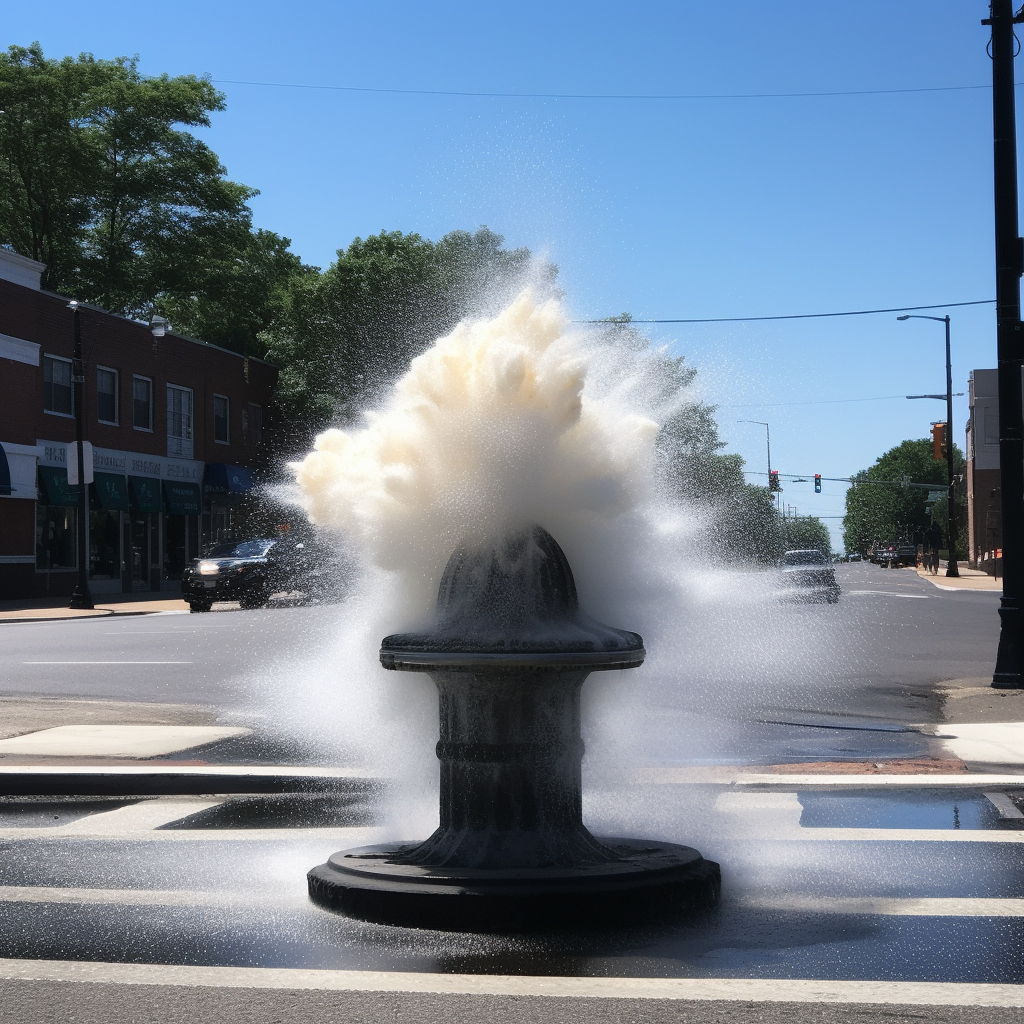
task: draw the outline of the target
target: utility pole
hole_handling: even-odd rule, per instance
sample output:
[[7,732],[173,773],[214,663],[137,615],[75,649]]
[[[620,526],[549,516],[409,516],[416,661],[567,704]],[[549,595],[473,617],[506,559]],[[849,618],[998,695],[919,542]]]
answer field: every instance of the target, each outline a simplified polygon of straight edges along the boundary
[[78,479],[77,539],[78,555],[78,585],[71,596],[70,609],[93,609],[94,605],[89,586],[88,575],[89,562],[86,538],[86,518],[88,514],[88,489],[84,453],[84,423],[85,419],[84,398],[85,372],[81,339],[80,310],[77,300],[68,303],[73,313],[74,331],[74,357],[72,367],[73,397],[76,428]]
[[1024,688],[1024,462],[1024,438],[1022,434],[1022,366],[1024,362],[1024,336],[1020,316],[1020,280],[1024,267],[1024,243],[1019,235],[1014,78],[1015,23],[1024,21],[1024,16],[1013,12],[1013,0],[990,0],[990,17],[982,23],[992,26],[991,51],[993,74],[994,194],[996,269],[997,343],[1003,563],[1003,591],[999,611],[1001,627],[992,687],[1004,689]]

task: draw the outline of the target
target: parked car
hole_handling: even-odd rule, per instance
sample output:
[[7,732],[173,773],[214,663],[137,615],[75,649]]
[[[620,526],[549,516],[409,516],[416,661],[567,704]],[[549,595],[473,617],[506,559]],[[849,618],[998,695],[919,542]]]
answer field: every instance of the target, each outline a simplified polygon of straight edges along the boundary
[[260,538],[214,545],[184,570],[181,583],[182,596],[194,612],[208,612],[214,602],[238,601],[244,609],[263,607],[275,593],[288,592],[307,602],[337,600],[343,589],[344,567],[336,556],[314,541],[298,541],[287,538]]
[[836,578],[834,568],[829,559],[818,549],[799,549],[785,552],[780,560],[783,596],[791,600],[838,602],[841,590]]

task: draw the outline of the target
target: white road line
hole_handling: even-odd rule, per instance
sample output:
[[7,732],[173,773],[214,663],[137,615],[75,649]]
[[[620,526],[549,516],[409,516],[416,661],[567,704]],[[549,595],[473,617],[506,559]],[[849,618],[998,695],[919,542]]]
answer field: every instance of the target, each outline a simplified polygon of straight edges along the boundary
[[844,593],[849,596],[858,595],[867,595],[886,596],[916,599],[929,599],[928,595],[893,592],[889,591],[867,590],[846,590]]
[[173,843],[178,842],[206,843],[282,842],[304,845],[315,843],[329,848],[326,855],[335,850],[385,842],[389,837],[383,828],[361,828],[357,827],[249,829],[230,828],[214,829],[174,829],[162,830],[155,828],[132,830],[110,831],[100,828],[90,831],[85,824],[71,832],[71,826],[79,823],[73,822],[66,826],[52,827],[20,827],[0,828],[0,841],[40,841],[51,842],[56,839],[79,841],[100,841]]
[[[788,893],[783,895],[738,897],[734,902],[742,908],[850,915],[945,917],[1024,917],[1024,898],[939,898],[819,897]],[[293,894],[245,890],[235,891],[121,889],[31,886],[0,886],[0,903],[37,903],[83,905],[214,907],[280,905],[304,906],[307,901],[305,887]]]
[[173,800],[161,799],[151,799],[86,816],[54,829],[46,829],[68,837],[86,835],[92,838],[99,836],[117,837],[125,833],[155,829],[161,826],[224,803],[226,798],[182,798]]
[[954,983],[757,979],[578,978],[394,972],[227,967],[0,959],[0,979],[28,981],[250,989],[394,992],[507,996],[722,1001],[1017,1007],[1024,1006],[1024,985]]
[[306,905],[308,899],[304,885],[296,895],[282,895],[278,892],[242,891],[147,890],[68,888],[33,886],[0,886],[0,903],[32,903],[93,905],[191,907],[221,907],[262,905]]
[[22,662],[22,666],[70,666],[93,665],[109,666],[114,665],[136,666],[143,665],[190,665],[194,663],[190,661],[108,661],[28,661]]
[[736,902],[743,907],[788,911],[792,910],[843,915],[914,916],[940,917],[1024,917],[1024,898],[923,898],[819,897],[788,893],[783,895],[742,897]]

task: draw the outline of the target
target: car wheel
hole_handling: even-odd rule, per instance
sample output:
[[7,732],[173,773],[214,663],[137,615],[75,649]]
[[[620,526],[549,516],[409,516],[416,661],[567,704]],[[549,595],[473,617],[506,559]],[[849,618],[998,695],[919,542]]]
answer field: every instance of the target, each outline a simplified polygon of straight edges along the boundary
[[190,612],[195,613],[211,611],[212,606],[212,602],[198,601],[189,602]]

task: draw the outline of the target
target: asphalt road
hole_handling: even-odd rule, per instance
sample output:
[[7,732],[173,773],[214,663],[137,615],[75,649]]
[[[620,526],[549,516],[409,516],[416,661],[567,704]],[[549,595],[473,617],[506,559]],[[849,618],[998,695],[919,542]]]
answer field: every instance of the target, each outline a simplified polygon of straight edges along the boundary
[[[620,672],[592,676],[583,693],[588,746],[595,766],[602,751],[639,763],[716,763],[928,756],[933,747],[913,726],[941,719],[935,685],[943,680],[976,678],[981,685],[991,675],[998,632],[998,594],[939,590],[912,572],[852,564],[837,567],[844,595],[836,606],[738,600],[740,584],[693,609],[679,627],[649,644],[648,665],[624,681]],[[342,605],[47,622],[0,624],[4,656],[0,696],[53,697],[212,706],[233,720],[259,728],[265,757],[318,759],[276,735],[278,721],[306,719],[314,732],[319,716],[308,713],[309,704],[352,692],[353,668],[332,654],[328,641],[345,624],[346,608]],[[371,657],[360,671],[377,676]],[[319,692],[306,686],[312,675],[319,676]],[[241,756],[229,746],[224,756]]]

